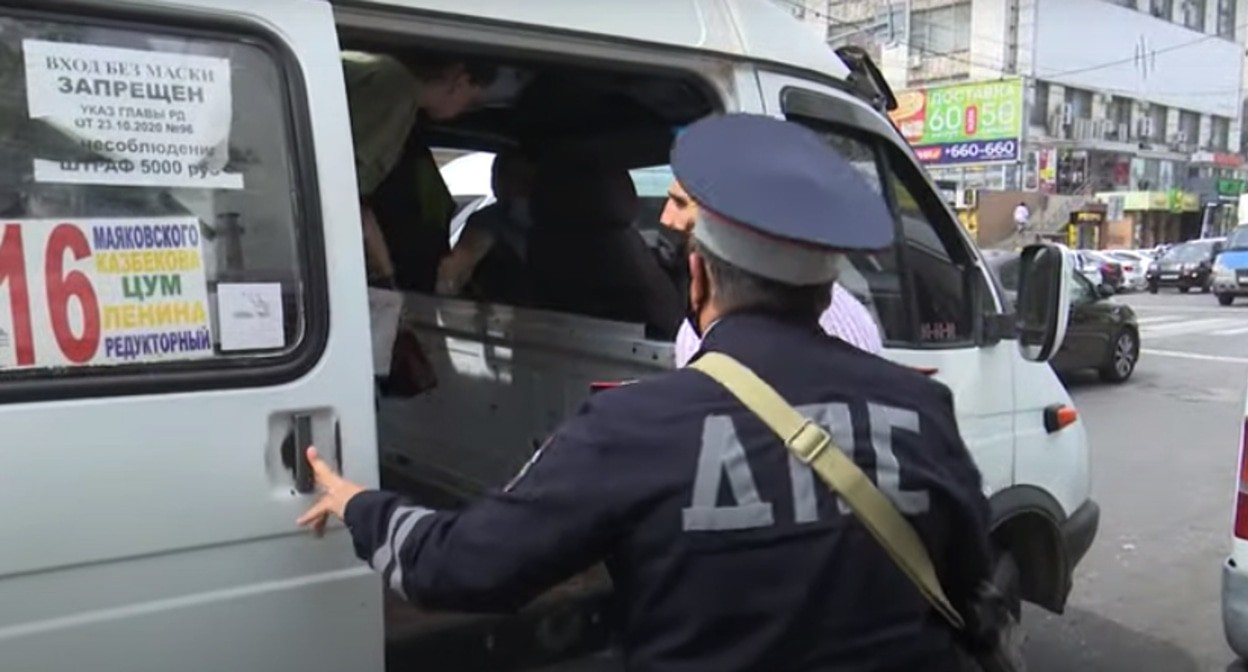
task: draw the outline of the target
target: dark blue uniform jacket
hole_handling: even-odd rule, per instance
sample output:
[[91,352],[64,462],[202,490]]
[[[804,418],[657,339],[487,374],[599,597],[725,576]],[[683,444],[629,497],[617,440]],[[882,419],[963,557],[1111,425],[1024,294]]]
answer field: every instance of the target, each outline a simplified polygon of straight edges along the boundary
[[[513,610],[560,581],[605,559],[616,588],[624,653],[629,670],[675,671],[955,670],[951,631],[859,523],[808,468],[791,459],[783,444],[711,379],[686,368],[594,395],[552,438],[511,485],[458,512],[429,512],[388,493],[367,492],[352,499],[345,513],[358,555],[384,576],[390,587],[427,608],[481,611]],[[821,423],[917,527],[955,604],[989,571],[988,508],[978,472],[958,433],[950,390],[922,374],[861,351],[819,331],[747,313],[726,317],[709,330],[702,349],[726,352],[754,370],[802,412]]]

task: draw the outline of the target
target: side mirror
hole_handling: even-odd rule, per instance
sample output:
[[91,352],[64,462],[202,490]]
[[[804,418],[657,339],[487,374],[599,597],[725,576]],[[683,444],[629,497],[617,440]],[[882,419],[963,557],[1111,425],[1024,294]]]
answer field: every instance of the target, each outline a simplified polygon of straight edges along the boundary
[[1115,294],[1115,290],[1111,285],[1107,284],[1100,284],[1097,289],[1099,296],[1102,298],[1107,298],[1111,297]]
[[1043,243],[1026,246],[1021,254],[1019,272],[1019,288],[1016,305],[1016,324],[1021,354],[1027,360],[1039,362],[1051,359],[1061,347],[1066,332],[1070,309],[1070,287],[1073,257],[1065,246],[1059,244]]
[[886,114],[899,106],[895,95],[884,76],[865,49],[854,45],[847,45],[836,49],[834,53],[842,60],[850,71],[849,83],[857,93],[875,108]]

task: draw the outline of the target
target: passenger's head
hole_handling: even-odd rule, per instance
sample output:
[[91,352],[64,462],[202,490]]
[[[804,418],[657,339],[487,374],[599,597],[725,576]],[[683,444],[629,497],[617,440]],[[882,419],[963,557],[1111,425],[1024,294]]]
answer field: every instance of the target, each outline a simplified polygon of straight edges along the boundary
[[660,217],[660,224],[677,233],[687,235],[691,232],[695,222],[697,207],[693,200],[685,190],[678,180],[673,181],[667,192],[667,198]]
[[496,81],[498,70],[494,65],[457,59],[449,59],[426,56],[411,58],[408,63],[420,86],[420,107],[432,120],[445,121],[459,116],[482,102],[486,91]]
[[528,198],[531,192],[536,170],[532,160],[518,149],[509,148],[497,153],[492,165],[491,180],[491,187],[495,197],[501,203],[507,203]]

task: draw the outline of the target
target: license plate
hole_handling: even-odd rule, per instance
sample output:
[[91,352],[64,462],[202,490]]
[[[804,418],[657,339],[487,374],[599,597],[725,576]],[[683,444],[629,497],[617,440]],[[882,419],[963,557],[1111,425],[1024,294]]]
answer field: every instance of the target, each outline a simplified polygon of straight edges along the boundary
[[1163,279],[1177,279],[1179,274],[1177,273],[1162,273],[1160,277]]

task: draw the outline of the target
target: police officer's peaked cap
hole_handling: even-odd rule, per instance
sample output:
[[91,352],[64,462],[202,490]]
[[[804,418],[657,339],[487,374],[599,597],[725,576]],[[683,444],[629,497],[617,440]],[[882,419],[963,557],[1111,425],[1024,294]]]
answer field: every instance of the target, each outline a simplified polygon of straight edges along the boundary
[[692,234],[706,250],[748,271],[786,284],[809,285],[835,280],[838,251],[880,250],[893,244],[893,218],[880,192],[845,158],[816,133],[797,124],[762,115],[730,114],[706,118],[686,128],[677,138],[671,159],[674,176],[699,207],[700,216]]

